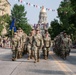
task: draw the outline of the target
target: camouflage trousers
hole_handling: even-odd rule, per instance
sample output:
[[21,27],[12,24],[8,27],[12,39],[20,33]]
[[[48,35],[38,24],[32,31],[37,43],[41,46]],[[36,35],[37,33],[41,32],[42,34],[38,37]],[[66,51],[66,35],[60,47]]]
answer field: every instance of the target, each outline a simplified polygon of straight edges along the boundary
[[32,58],[33,56],[34,58],[34,51],[32,49],[31,45],[29,45],[27,46],[28,56]]
[[24,56],[25,52],[25,43],[23,41],[22,48],[22,53]]
[[34,47],[34,56],[35,60],[38,60],[40,57],[40,47]]
[[21,48],[18,48],[18,58],[21,58],[22,56],[22,52]]
[[17,58],[18,56],[18,50],[12,50],[13,54],[12,52],[12,58]]
[[29,45],[27,46],[28,56],[31,56],[31,45]]
[[45,47],[44,47],[43,51],[43,55],[48,57],[50,48],[48,47],[49,48]]

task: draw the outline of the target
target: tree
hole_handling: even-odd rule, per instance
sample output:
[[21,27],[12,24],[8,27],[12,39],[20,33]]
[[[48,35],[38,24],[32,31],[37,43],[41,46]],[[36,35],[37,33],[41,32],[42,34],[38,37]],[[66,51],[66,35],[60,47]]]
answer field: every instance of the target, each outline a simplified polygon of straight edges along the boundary
[[0,25],[0,34],[1,36],[1,32],[3,28],[3,27],[4,26]]
[[75,18],[76,14],[76,1],[74,0],[70,0],[71,2],[71,6],[73,9],[74,13],[75,14],[71,15],[70,20],[70,22],[72,25],[73,23],[76,28],[76,16]]
[[57,33],[61,33],[60,32],[65,30],[67,34],[71,34],[75,35],[76,31],[75,33],[76,29],[76,27],[75,22],[76,24],[76,19],[75,15],[76,15],[71,5],[71,4],[70,0],[63,0],[65,1],[61,1],[61,3],[58,9],[57,8],[58,13],[58,17],[60,22],[58,24],[57,20],[52,21],[51,23],[51,27],[49,28],[50,34],[51,34],[53,38],[57,35],[59,34]]
[[69,21],[70,23],[70,18],[74,13],[74,12],[71,6],[71,2],[68,0],[69,1],[66,0],[62,1],[58,9],[58,16],[63,25],[62,26],[65,31],[69,34],[73,33],[71,32],[74,26],[75,25],[70,24]]
[[27,12],[25,11],[25,7],[22,5],[17,5],[16,3],[11,11],[12,17],[15,18],[15,25],[17,28],[17,30],[20,26],[24,31],[24,33],[25,31],[28,35],[31,29],[31,27],[28,23],[28,21],[26,17]]
[[6,28],[8,32],[9,29],[10,21],[10,16],[7,14],[0,16],[0,34],[1,36],[1,32],[3,28],[3,24]]
[[[8,14],[3,14],[1,15],[0,16],[0,34],[1,36],[1,32],[3,28],[3,24],[4,26],[5,24],[9,25],[9,21],[10,17]],[[5,7],[7,7],[7,2],[6,1],[0,0],[0,13],[1,11],[4,12],[5,11]]]
[[50,27],[48,30],[52,38],[52,39],[58,35],[61,31],[63,31],[61,26],[58,22],[58,20],[54,19],[55,20],[51,22]]
[[71,2],[71,6],[73,9],[74,13],[70,18],[70,23],[74,25],[74,29],[73,36],[75,40],[76,38],[76,0],[70,0]]
[[70,0],[71,2],[72,7],[76,14],[76,0]]

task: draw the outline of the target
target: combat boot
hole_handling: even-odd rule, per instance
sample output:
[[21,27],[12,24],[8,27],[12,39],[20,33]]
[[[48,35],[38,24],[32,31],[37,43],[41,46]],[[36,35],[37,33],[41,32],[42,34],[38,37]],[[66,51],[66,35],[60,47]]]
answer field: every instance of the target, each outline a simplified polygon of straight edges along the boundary
[[12,61],[15,61],[14,57],[13,59],[12,57]]
[[22,57],[21,56],[19,53],[18,58],[18,59]]
[[12,61],[16,61],[16,58],[12,58]]
[[45,60],[47,60],[47,56],[45,56]]
[[34,59],[34,57],[31,58]]
[[35,59],[34,63],[38,62],[36,61]]
[[28,60],[30,60],[30,56],[29,55]]
[[37,62],[39,62],[39,59],[37,59]]
[[30,59],[32,59],[32,56],[30,56]]
[[22,55],[20,55],[20,58],[22,58]]

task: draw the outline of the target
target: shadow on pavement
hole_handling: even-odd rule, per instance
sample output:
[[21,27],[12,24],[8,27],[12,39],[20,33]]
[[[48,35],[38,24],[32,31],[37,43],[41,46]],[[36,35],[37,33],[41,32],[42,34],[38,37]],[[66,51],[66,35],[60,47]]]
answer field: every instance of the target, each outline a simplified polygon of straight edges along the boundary
[[48,75],[49,74],[55,74],[53,75],[57,74],[60,75],[58,74],[62,75],[60,74],[64,75],[67,75],[67,73],[70,74],[70,72],[59,71],[51,70],[41,70],[37,69],[39,70],[35,69],[27,70],[30,72],[34,72],[40,74]]
[[68,56],[67,57],[65,60],[61,58],[61,57],[56,55],[55,53],[51,54],[52,56],[58,58],[58,60],[62,60],[60,61],[65,63],[66,61],[68,65],[69,64],[76,65],[76,56],[75,52],[76,54],[76,49],[72,49],[70,55]]

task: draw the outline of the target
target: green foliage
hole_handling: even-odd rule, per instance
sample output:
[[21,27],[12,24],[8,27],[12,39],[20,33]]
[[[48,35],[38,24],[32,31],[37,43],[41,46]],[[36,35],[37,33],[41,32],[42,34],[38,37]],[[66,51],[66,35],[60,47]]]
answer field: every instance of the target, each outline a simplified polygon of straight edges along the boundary
[[71,5],[70,1],[66,2],[68,1],[62,1],[59,8],[58,9],[58,15],[60,19],[61,23],[62,21],[63,27],[68,33],[68,27],[70,26],[69,21],[70,16],[74,14],[74,12],[71,6]]
[[75,12],[76,12],[76,0],[70,0],[71,2],[72,7]]
[[25,31],[28,35],[30,30],[31,30],[31,26],[28,24],[26,16],[27,12],[25,11],[25,7],[23,5],[19,5],[15,4],[11,12],[13,18],[15,18],[15,25],[17,28],[17,30],[20,26],[24,31],[24,33]]
[[[57,20],[52,21],[51,24],[51,28],[50,26],[49,30],[51,33],[50,34],[52,35],[52,39],[53,38],[60,33],[60,32],[65,30],[67,33],[68,34],[73,34],[73,36],[74,36],[76,29],[76,17],[74,16],[76,16],[75,12],[72,7],[71,4],[72,3],[68,0],[69,1],[66,0],[62,1],[57,11],[58,11],[58,17],[60,21],[58,24]],[[74,1],[75,0],[73,0],[73,1]],[[76,5],[75,4],[75,6],[76,6]]]
[[1,36],[1,32],[3,28],[3,25],[5,25],[8,31],[10,20],[10,16],[7,14],[4,15],[0,16],[0,34]]
[[0,34],[1,36],[1,32],[3,28],[3,27],[4,26],[0,25]]
[[27,33],[28,36],[29,34],[32,29],[30,25],[28,24],[23,24],[18,27],[22,28],[25,33]]
[[76,0],[70,0],[71,2],[71,6],[73,9],[74,13],[70,18],[70,24],[73,24],[74,25],[73,36],[75,40],[76,38]]
[[54,19],[55,20],[51,22],[51,25],[49,29],[48,30],[52,38],[52,39],[62,31],[62,27],[61,26],[58,22],[58,20]]
[[70,22],[72,25],[73,23],[76,29],[76,16],[75,18],[76,14],[76,0],[70,0],[71,2],[71,6],[73,9],[74,13],[75,14],[71,15],[70,20]]

